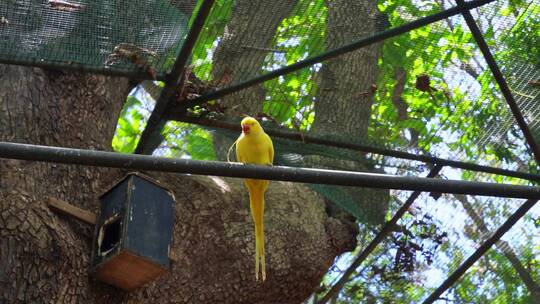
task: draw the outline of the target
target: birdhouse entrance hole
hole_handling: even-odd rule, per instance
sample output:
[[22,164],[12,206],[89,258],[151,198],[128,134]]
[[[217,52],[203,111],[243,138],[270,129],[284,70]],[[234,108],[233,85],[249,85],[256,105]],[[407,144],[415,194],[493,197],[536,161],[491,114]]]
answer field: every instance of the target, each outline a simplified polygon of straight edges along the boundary
[[116,217],[109,222],[102,226],[100,233],[103,237],[101,242],[99,251],[101,255],[105,255],[118,244],[120,240],[121,224],[121,217]]
[[130,173],[106,192],[100,196],[100,214],[96,221],[93,244],[91,273],[99,280],[125,290],[133,290],[155,279],[170,268],[169,254],[172,238],[174,214],[174,197],[171,192],[152,179],[138,173]]

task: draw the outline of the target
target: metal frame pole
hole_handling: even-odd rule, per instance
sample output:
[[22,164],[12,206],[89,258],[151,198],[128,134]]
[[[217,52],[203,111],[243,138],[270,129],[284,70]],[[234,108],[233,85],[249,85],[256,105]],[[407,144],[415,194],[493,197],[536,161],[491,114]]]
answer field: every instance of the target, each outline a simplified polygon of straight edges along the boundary
[[[540,163],[540,148],[536,142],[516,102],[508,85],[485,40],[482,33],[471,14],[469,10],[463,10],[462,14],[464,18],[490,69],[512,113],[525,137],[525,138],[531,149],[538,165]],[[467,3],[463,0],[455,0],[459,7],[465,8]]]
[[364,187],[384,189],[396,189],[412,191],[422,191],[515,198],[540,199],[540,187],[531,186],[437,179],[358,172],[275,166],[266,166],[210,161],[202,161],[186,159],[178,159],[132,154],[44,146],[4,142],[0,142],[0,157],[23,160],[52,162],[59,163],[153,171],[184,173],[201,175],[222,176],[241,178],[249,178],[309,183]]
[[[325,303],[342,289],[354,272],[383,240],[388,235],[391,233],[397,222],[411,206],[421,193],[420,191],[415,191],[399,209],[389,221],[385,224],[381,230],[375,237],[358,255],[338,281],[337,281],[325,295],[325,296],[318,301],[317,304],[323,304]],[[438,175],[443,167],[439,165],[437,165],[428,173],[427,178],[433,178]]]
[[[527,173],[492,167],[471,163],[440,158],[428,155],[416,154],[400,151],[371,146],[363,144],[339,141],[325,138],[320,138],[312,135],[295,133],[289,131],[270,128],[265,128],[265,132],[273,137],[281,138],[315,144],[341,148],[368,153],[372,153],[396,158],[405,159],[446,166],[460,169],[514,177],[539,182],[540,178],[540,174]],[[168,119],[180,121],[215,128],[226,129],[241,132],[239,124],[219,120],[194,118],[187,116],[183,117],[169,116]]]
[[507,231],[511,229],[516,222],[520,219],[536,204],[537,200],[532,200],[528,200],[517,210],[495,231],[491,237],[490,237],[464,262],[422,303],[425,304],[429,304],[434,302],[461,277],[464,273],[492,247]]
[[136,148],[134,153],[143,154],[147,154],[152,152],[148,148],[151,138],[161,131],[165,123],[163,116],[170,101],[174,96],[185,68],[185,66],[199,36],[212,7],[215,1],[213,0],[204,0],[199,9],[190,30],[187,35],[183,45],[170,73],[166,76],[165,85],[157,101],[149,119]]

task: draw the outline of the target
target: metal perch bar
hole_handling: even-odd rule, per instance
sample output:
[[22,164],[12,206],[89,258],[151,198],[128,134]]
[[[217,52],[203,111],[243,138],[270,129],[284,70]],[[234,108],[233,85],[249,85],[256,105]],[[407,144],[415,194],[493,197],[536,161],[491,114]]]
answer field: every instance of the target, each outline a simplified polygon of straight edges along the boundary
[[499,227],[479,248],[444,281],[422,304],[429,304],[434,302],[463,275],[466,271],[490,249],[507,231],[511,229],[516,222],[520,219],[536,204],[537,200],[528,200],[506,220],[506,222]]
[[[371,146],[368,145],[322,138],[306,134],[301,135],[297,132],[288,131],[270,128],[265,128],[265,132],[273,137],[300,141],[308,143],[348,149],[368,153],[372,153],[392,157],[417,161],[451,167],[460,169],[499,175],[519,178],[534,181],[540,181],[540,175],[531,173],[521,172],[470,163],[466,162],[450,160],[427,155],[416,154],[395,150]],[[171,115],[168,119],[211,127],[236,131],[242,131],[238,123],[234,124],[229,122],[216,120],[194,118],[186,116],[176,115]]]
[[[357,256],[341,277],[331,288],[325,295],[325,296],[318,301],[317,304],[323,304],[330,300],[333,296],[339,292],[347,282],[351,276],[362,263],[384,239],[387,235],[391,233],[397,222],[405,213],[419,196],[421,192],[415,190],[389,221],[385,224],[381,230],[375,237]],[[438,175],[442,168],[440,165],[437,165],[428,173],[427,178],[433,178]]]
[[357,172],[274,166],[245,165],[240,163],[231,163],[212,161],[203,161],[184,159],[175,159],[143,155],[54,147],[36,145],[0,142],[0,157],[23,160],[52,162],[59,163],[153,171],[184,173],[203,175],[264,179],[308,183],[364,187],[386,189],[396,189],[412,191],[430,191],[446,193],[516,198],[540,199],[540,187],[452,180],[446,180]]

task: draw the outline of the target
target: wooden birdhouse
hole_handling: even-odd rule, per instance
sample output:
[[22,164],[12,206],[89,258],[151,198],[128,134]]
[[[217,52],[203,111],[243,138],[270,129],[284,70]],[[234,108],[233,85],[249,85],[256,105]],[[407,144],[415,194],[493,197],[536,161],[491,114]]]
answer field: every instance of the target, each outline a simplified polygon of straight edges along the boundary
[[170,191],[159,185],[159,183],[143,175],[136,173],[130,173],[100,197],[101,210],[96,225],[93,244],[91,271],[95,277],[102,281],[125,290],[130,290],[139,287],[156,278],[169,268],[169,253],[172,237],[174,209],[174,197]]

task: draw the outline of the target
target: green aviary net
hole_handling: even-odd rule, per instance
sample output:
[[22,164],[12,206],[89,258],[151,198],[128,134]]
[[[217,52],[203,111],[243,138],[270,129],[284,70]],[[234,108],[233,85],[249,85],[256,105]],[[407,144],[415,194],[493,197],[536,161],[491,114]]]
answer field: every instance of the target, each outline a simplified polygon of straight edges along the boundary
[[1,0],[0,8],[0,62],[65,69],[69,68],[104,73],[136,76],[142,78],[162,78],[171,67],[182,45],[188,30],[189,19],[194,7],[185,1],[179,4],[163,0],[110,1],[106,0],[91,1],[87,0],[77,1],[45,0]]

